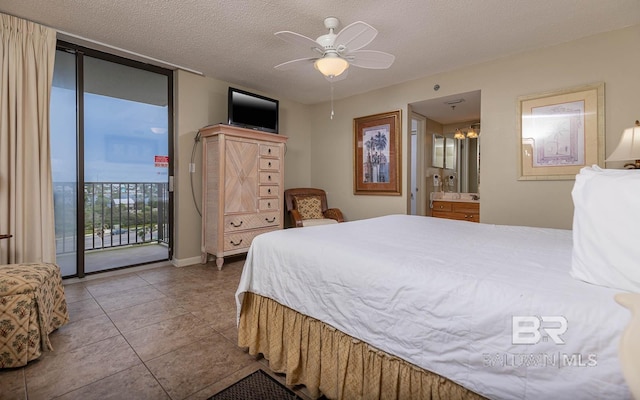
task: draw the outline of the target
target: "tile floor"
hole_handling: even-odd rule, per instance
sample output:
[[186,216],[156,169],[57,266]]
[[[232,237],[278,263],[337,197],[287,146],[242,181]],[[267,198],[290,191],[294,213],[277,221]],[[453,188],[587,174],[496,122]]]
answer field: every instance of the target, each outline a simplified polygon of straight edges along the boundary
[[[187,399],[192,400],[205,399],[257,369],[269,371],[266,360],[251,356],[237,345],[235,293],[240,277],[244,260],[237,259],[225,264],[219,272],[214,263],[178,268],[166,263],[155,268],[119,273],[113,276],[101,277],[75,283],[78,279],[65,282],[65,290],[71,321],[50,335],[54,350],[21,368],[0,370],[0,399],[119,399]],[[295,390],[302,398],[308,398],[303,387]],[[284,377],[272,374],[282,382]]]

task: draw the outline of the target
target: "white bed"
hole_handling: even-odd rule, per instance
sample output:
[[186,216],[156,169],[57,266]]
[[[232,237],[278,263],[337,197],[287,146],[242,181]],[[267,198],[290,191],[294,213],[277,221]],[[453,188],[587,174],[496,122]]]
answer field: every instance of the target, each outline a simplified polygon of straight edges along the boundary
[[[626,399],[631,397],[619,366],[617,347],[620,336],[629,320],[629,312],[617,304],[612,297],[621,291],[585,283],[571,277],[572,231],[565,230],[481,224],[426,217],[392,215],[378,218],[310,228],[282,230],[261,235],[255,238],[248,254],[237,294],[239,316],[244,292],[250,292],[271,299],[302,314],[319,320],[352,337],[428,371],[433,372],[483,396],[494,399],[566,399]],[[514,344],[513,316],[536,317],[556,317],[556,322],[541,322],[543,328],[562,328],[557,322],[566,319],[566,332],[558,331],[562,344],[540,329],[540,340],[534,344]],[[521,341],[528,336],[518,332],[514,341]]]

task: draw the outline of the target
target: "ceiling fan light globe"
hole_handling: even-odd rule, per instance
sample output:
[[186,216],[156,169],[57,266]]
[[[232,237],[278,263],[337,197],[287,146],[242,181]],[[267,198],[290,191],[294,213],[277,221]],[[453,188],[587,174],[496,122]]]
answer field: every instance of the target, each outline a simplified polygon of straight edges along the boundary
[[337,57],[325,57],[319,59],[315,61],[314,66],[317,70],[321,72],[324,76],[329,77],[335,77],[340,75],[349,67],[349,63],[345,60],[341,58]]

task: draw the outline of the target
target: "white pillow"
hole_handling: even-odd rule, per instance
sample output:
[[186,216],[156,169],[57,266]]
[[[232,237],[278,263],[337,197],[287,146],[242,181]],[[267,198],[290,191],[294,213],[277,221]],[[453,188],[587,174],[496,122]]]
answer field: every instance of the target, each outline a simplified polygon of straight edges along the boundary
[[572,266],[571,273],[572,277],[594,284],[634,292],[640,292],[640,213],[640,170],[623,170],[603,169],[595,166],[583,168],[577,176],[572,193],[574,205]]

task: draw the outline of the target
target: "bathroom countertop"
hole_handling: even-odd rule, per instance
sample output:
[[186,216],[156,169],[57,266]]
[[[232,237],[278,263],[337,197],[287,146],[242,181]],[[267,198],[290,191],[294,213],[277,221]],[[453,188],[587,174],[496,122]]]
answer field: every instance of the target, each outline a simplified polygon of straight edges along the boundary
[[[465,193],[443,192],[432,192],[430,195],[430,201],[440,201],[461,202],[480,203],[480,198],[477,193]],[[473,199],[475,195],[478,199]]]

